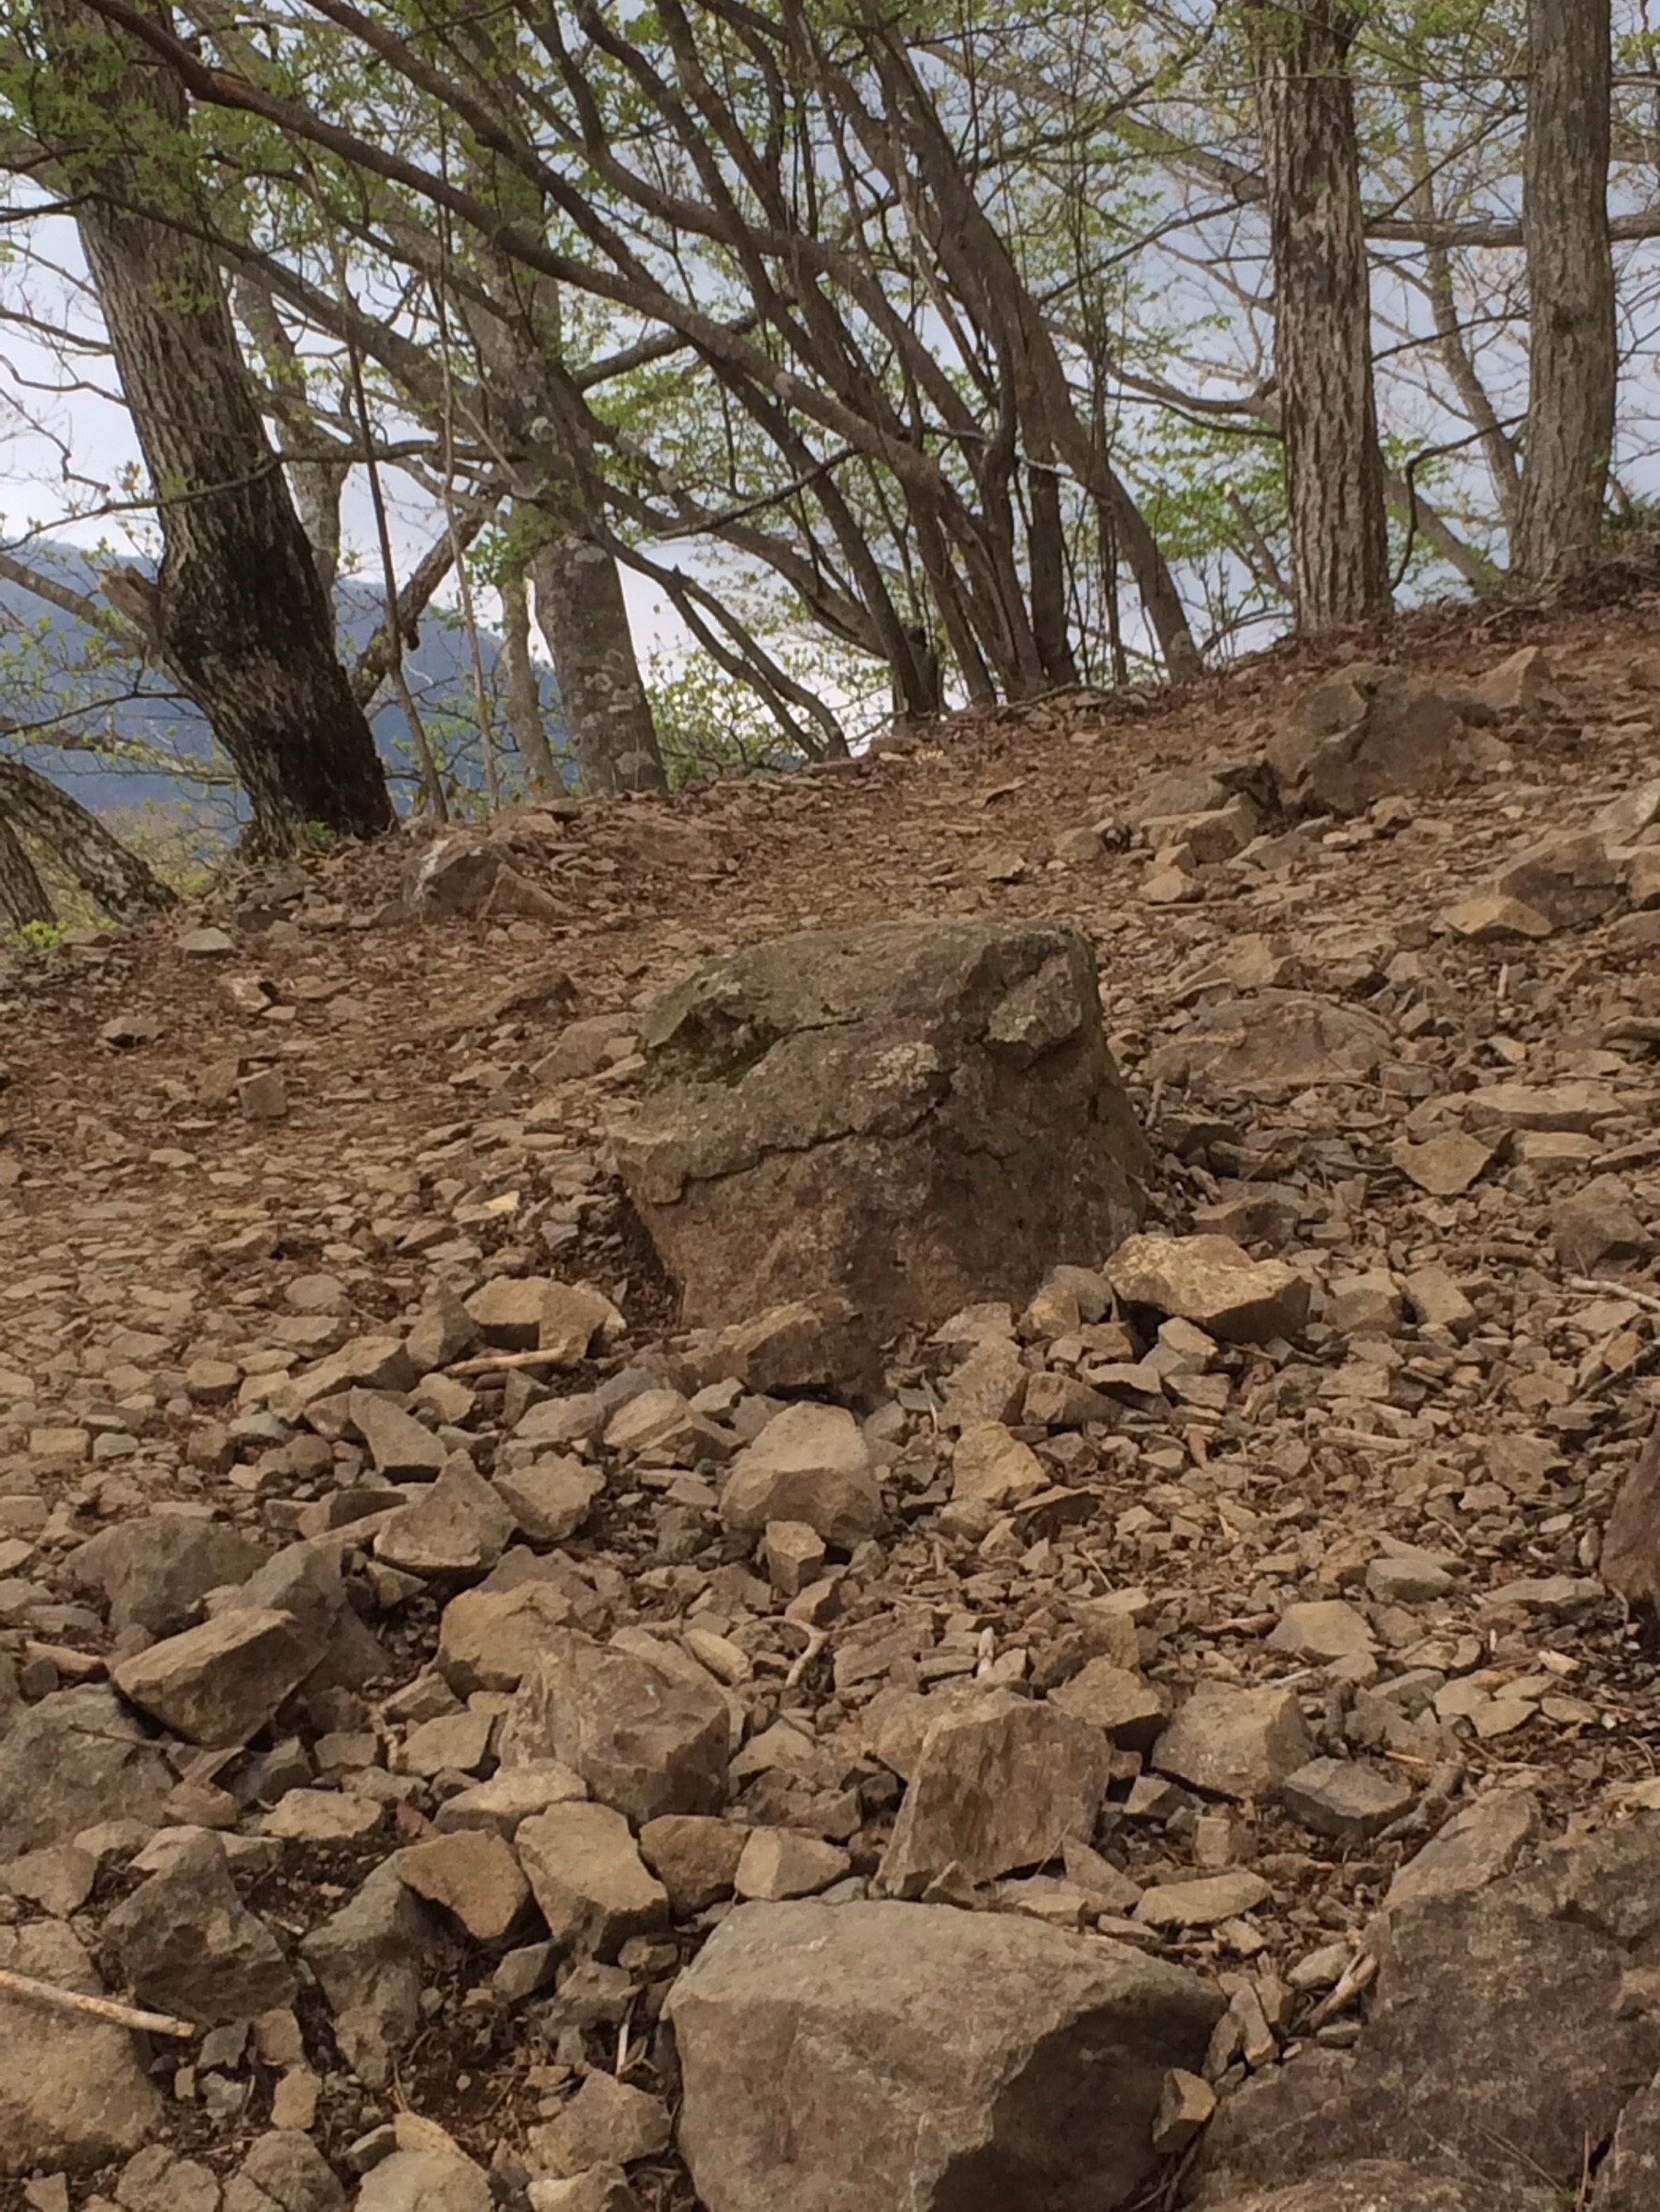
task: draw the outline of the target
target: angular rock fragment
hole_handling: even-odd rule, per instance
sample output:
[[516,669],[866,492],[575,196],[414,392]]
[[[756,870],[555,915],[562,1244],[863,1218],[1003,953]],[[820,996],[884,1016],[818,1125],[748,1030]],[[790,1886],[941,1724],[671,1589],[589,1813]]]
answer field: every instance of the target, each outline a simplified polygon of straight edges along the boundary
[[265,1561],[265,1550],[225,1523],[201,1521],[182,1514],[159,1513],[109,1526],[71,1552],[66,1569],[79,1588],[102,1590],[109,1602],[111,1631],[138,1625],[158,1637],[187,1627],[209,1591],[244,1582]]
[[224,1847],[217,1837],[203,1831],[113,1909],[105,1926],[105,1935],[140,2002],[207,2026],[246,2018],[291,2004],[299,1986],[293,1971],[268,1927],[244,1905],[231,1878]]
[[595,1798],[640,1824],[668,1813],[714,1813],[725,1803],[732,1730],[724,1699],[707,1680],[671,1674],[649,1658],[600,1644],[574,1630],[554,1630],[517,1695],[510,1719],[504,1764],[556,1760],[583,1776]]
[[[95,2169],[138,2149],[162,2121],[162,2103],[139,2059],[138,2048],[127,2030],[85,2016],[42,2006],[38,2001],[0,1988],[0,2177]],[[0,1969],[77,1993],[95,1996],[105,1994],[91,1958],[67,1927],[56,1921],[38,1921],[16,1927],[0,1926]]]
[[1026,1919],[907,1903],[744,1905],[727,1919],[675,1986],[668,2003],[685,2083],[679,2141],[707,2212],[777,2212],[781,2175],[794,2212],[855,2212],[904,2204],[912,2212],[964,2212],[968,2205],[1053,2205],[1082,2212],[1109,2212],[1129,2199],[1154,2161],[1149,2132],[1169,2068],[1197,2069],[1222,2000],[1195,1977],[1119,1945],[1088,1942]]
[[123,1697],[184,1739],[210,1747],[241,1745],[267,1724],[285,1698],[311,1671],[321,1654],[319,1645],[292,1614],[268,1608],[247,1607],[226,1610],[201,1625],[155,1645],[115,1667],[112,1678]]
[[784,1408],[734,1461],[720,1500],[721,1517],[728,1527],[756,1533],[773,1521],[803,1522],[828,1542],[847,1549],[878,1531],[884,1518],[881,1495],[864,1437],[852,1415],[841,1408],[803,1402]]
[[602,1803],[562,1803],[522,1822],[515,1838],[517,1856],[555,1943],[582,1954],[611,1960],[629,1938],[664,1927],[668,1916],[668,1894],[647,1869],[622,1815]]
[[621,1173],[668,1269],[682,1284],[687,1320],[712,1326],[744,1320],[764,1303],[846,1297],[874,1340],[992,1294],[1024,1301],[1057,1257],[1090,1261],[1135,1225],[1146,1151],[1102,1034],[1093,953],[1080,934],[1053,926],[945,920],[818,933],[759,945],[715,962],[650,1010],[642,1026],[648,1090],[638,1113],[615,1135]]
[[1405,1812],[1412,1803],[1412,1792],[1360,1762],[1320,1757],[1297,1770],[1281,1784],[1280,1797],[1287,1810],[1306,1827],[1341,1841],[1359,1841],[1380,1832]]
[[1099,1731],[1056,1709],[997,1691],[935,1723],[925,1738],[881,1870],[881,1885],[893,1896],[914,1897],[954,1864],[975,1884],[1058,1856],[1068,1837],[1090,1838],[1111,1769],[1107,1740]]
[[1197,1324],[1211,1335],[1226,1342],[1258,1343],[1294,1335],[1307,1317],[1311,1292],[1308,1281],[1282,1260],[1255,1261],[1231,1239],[1219,1236],[1174,1237],[1148,1234],[1131,1237],[1113,1254],[1106,1270],[1117,1296],[1127,1304],[1146,1306]]
[[117,1819],[159,1826],[174,1778],[153,1739],[108,1686],[88,1685],[54,1693],[23,1711],[0,1741],[0,1863],[62,1841],[99,1823]]
[[1266,1797],[1314,1755],[1314,1745],[1294,1691],[1271,1685],[1245,1690],[1215,1681],[1201,1681],[1195,1688],[1155,1746],[1152,1762],[1158,1770],[1214,1794],[1242,1799]]
[[369,2088],[382,2088],[390,2080],[396,2055],[412,2040],[421,2021],[420,1995],[428,1972],[426,1957],[437,1921],[401,1882],[395,1858],[375,1869],[347,1903],[306,1936],[299,1948],[333,2010],[335,2037],[345,2062]]

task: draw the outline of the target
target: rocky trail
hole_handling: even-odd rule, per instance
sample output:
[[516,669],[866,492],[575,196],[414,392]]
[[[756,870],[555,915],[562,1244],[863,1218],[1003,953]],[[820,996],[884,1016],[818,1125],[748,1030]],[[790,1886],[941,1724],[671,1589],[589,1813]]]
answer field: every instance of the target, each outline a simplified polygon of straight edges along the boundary
[[1073,699],[962,720],[856,764],[596,808],[561,807],[226,880],[184,917],[0,967],[0,2206],[7,2212],[1652,2212],[1660,2195],[1660,1448],[1647,1443],[1660,1398],[1660,598],[1634,587],[1613,605],[1416,617],[1368,662],[1281,650],[1172,698]]

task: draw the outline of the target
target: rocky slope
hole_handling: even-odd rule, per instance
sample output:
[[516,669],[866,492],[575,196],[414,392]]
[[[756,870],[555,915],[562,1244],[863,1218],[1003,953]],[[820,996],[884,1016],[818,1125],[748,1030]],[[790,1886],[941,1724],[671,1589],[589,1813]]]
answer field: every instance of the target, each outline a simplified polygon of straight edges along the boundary
[[[1262,2212],[1514,2212],[1565,2201],[1638,2212],[1655,2173],[1660,1792],[1643,1603],[1660,1569],[1641,1447],[1657,1402],[1659,792],[1651,786],[1660,670],[1644,600],[1609,610],[1427,618],[1389,644],[1391,674],[1274,657],[1183,697],[969,720],[854,768],[542,816],[233,882],[170,930],[76,943],[0,981],[0,1969],[59,1996],[0,1986],[0,2205],[214,2212],[665,2206],[934,2207],[1192,2203]],[[1105,1026],[1153,1151],[1144,1233],[890,1339],[854,1359],[826,1307],[690,1334],[615,1171],[615,1120],[654,1090],[640,1011],[699,961],[796,929],[949,916],[1083,932],[1099,964]],[[99,1991],[164,2017],[143,2032],[61,2001]]]

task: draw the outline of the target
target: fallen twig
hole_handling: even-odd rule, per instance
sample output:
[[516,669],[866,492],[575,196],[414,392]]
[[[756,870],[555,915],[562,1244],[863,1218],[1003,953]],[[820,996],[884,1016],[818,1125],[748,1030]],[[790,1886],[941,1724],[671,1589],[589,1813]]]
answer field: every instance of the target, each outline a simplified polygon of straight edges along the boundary
[[136,2031],[150,2032],[191,2040],[198,2032],[195,2026],[171,2016],[140,2010],[113,2000],[69,1990],[0,1968],[0,1991],[35,2001],[53,2008],[80,2013]]
[[444,1372],[454,1376],[468,1376],[501,1371],[517,1370],[539,1366],[554,1367],[568,1364],[559,1353],[550,1350],[501,1351],[473,1357],[451,1364]]
[[1378,1972],[1378,1958],[1372,1952],[1361,1952],[1351,1962],[1329,1995],[1310,2015],[1304,2026],[1310,2032],[1323,2026],[1344,2010],[1372,1984]]

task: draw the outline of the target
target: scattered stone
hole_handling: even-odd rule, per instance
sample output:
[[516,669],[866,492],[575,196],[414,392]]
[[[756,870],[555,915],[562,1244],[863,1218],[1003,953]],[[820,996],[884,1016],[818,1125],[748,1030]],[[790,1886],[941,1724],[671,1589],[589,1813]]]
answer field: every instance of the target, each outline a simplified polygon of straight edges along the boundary
[[826,1544],[816,1529],[802,1521],[773,1521],[766,1523],[760,1550],[760,1561],[774,1589],[782,1596],[792,1599],[820,1578],[826,1559]]
[[1405,1812],[1414,1800],[1412,1792],[1360,1762],[1319,1757],[1287,1778],[1280,1787],[1281,1801],[1296,1820],[1316,1832],[1346,1842],[1362,1841],[1380,1832]]
[[1355,1607],[1342,1600],[1299,1602],[1288,1608],[1267,1640],[1270,1649],[1313,1662],[1328,1664],[1372,1654],[1376,1644],[1368,1622]]
[[[0,1988],[0,2176],[15,2177],[66,2168],[77,2173],[100,2168],[140,2148],[162,2120],[162,2105],[139,2060],[138,2047],[125,2030],[74,2013],[50,2008]],[[81,1994],[106,1994],[89,1957],[67,1927],[52,1920],[0,1927],[0,1969]]]
[[1383,1901],[1385,1913],[1478,1890],[1509,1870],[1541,1833],[1542,1817],[1539,1800],[1526,1789],[1502,1787],[1488,1791],[1452,1817],[1396,1874]]
[[1209,1876],[1160,1885],[1145,1890],[1134,1914],[1146,1926],[1161,1928],[1209,1928],[1253,1911],[1272,1895],[1269,1884],[1259,1875],[1244,1869]]
[[488,1570],[498,1562],[514,1531],[514,1515],[490,1484],[479,1477],[464,1453],[449,1456],[435,1481],[419,1500],[392,1513],[374,1537],[374,1556],[389,1565],[421,1576]]
[[1054,926],[950,920],[810,934],[751,947],[716,961],[651,1007],[641,1026],[648,1085],[640,1112],[615,1137],[624,1180],[695,1325],[724,1325],[787,1300],[846,1297],[875,1339],[991,1295],[1024,1301],[1057,1255],[1089,1259],[1135,1226],[1147,1153],[1102,1034],[1094,955],[1080,933]]
[[492,1278],[464,1302],[469,1317],[487,1345],[507,1350],[532,1350],[538,1348],[544,1304],[552,1284],[547,1277],[514,1277],[502,1275]]
[[1069,1835],[1089,1839],[1107,1784],[1111,1764],[1106,1740],[1099,1731],[1056,1708],[997,1691],[935,1723],[925,1735],[881,1870],[881,1885],[894,1897],[915,1896],[954,1865],[976,1884],[1056,1857]]
[[1599,835],[1584,831],[1553,836],[1534,846],[1496,875],[1494,890],[1543,914],[1555,927],[1580,927],[1600,919],[1619,902],[1622,888],[1620,868]]
[[521,1822],[515,1839],[518,1858],[554,1942],[579,1953],[611,1960],[631,1937],[652,1932],[667,1924],[668,1893],[648,1870],[622,1815],[603,1803],[563,1803]]
[[400,2148],[371,2169],[363,2180],[353,2212],[496,2212],[496,2201],[487,2173],[452,2146],[448,2149]]
[[1163,2158],[1185,2152],[1215,2114],[1217,2097],[1208,2083],[1199,2075],[1174,2068],[1166,2075],[1153,2129],[1153,2148]]
[[155,1743],[109,1687],[87,1685],[53,1693],[23,1710],[0,1740],[0,1863],[66,1841],[103,1821],[125,1820],[150,1827],[160,1825],[173,1778]]
[[553,1456],[536,1460],[517,1470],[502,1472],[494,1477],[492,1487],[510,1511],[519,1531],[534,1543],[561,1544],[580,1530],[604,1489],[604,1478],[593,1469],[572,1458]]
[[159,1638],[187,1627],[209,1591],[244,1582],[265,1561],[265,1550],[226,1524],[174,1513],[159,1513],[109,1526],[70,1553],[65,1563],[69,1578],[81,1589],[100,1589],[108,1600],[112,1632],[137,1625]]
[[685,2082],[679,2142],[707,2212],[778,2212],[779,2174],[788,2172],[794,2212],[851,2212],[900,2204],[920,2212],[954,2212],[977,2175],[997,2204],[1120,2205],[1152,2168],[1151,2128],[1169,2069],[1197,2070],[1223,2001],[1196,1977],[1121,1945],[1088,1942],[1019,1915],[978,1914],[915,1903],[802,1903],[742,1906],[726,1919],[672,1990],[668,2005]]
[[[255,2139],[226,2190],[225,2212],[267,2212],[272,2205],[281,2212],[340,2212],[345,2194],[330,2167],[307,2132],[295,2129],[274,2129]],[[238,2190],[259,2190],[261,2201],[240,2201]]]
[[1148,1752],[1168,1723],[1169,1695],[1159,1687],[1149,1682],[1138,1672],[1105,1658],[1093,1658],[1061,1687],[1050,1693],[1048,1702],[1063,1712],[1099,1729],[1122,1748],[1138,1752]]
[[569,2178],[537,2178],[531,2181],[528,2193],[530,2212],[641,2212],[640,2202],[619,2168],[601,2166]]
[[1154,1749],[1152,1764],[1161,1771],[1213,1794],[1241,1799],[1266,1798],[1314,1755],[1314,1747],[1294,1691],[1269,1686],[1246,1690],[1214,1681],[1201,1681],[1179,1710]]
[[394,1481],[434,1478],[441,1473],[448,1456],[447,1448],[435,1434],[383,1393],[355,1388],[348,1397],[349,1419],[369,1447],[375,1470]]
[[1114,1254],[1106,1269],[1115,1293],[1128,1305],[1145,1305],[1197,1324],[1209,1334],[1229,1343],[1261,1343],[1294,1336],[1307,1317],[1311,1292],[1308,1281],[1281,1260],[1253,1261],[1242,1246],[1224,1236],[1172,1237],[1148,1234],[1130,1237]]
[[299,1788],[286,1792],[265,1817],[263,1833],[275,1839],[328,1845],[360,1842],[380,1826],[384,1808],[373,1800],[330,1790]]
[[451,1912],[473,1937],[487,1943],[506,1937],[529,1900],[530,1887],[510,1844],[488,1829],[464,1828],[417,1843],[398,1858],[400,1879],[417,1895]]
[[677,1917],[698,1913],[733,1893],[739,1865],[752,1832],[746,1826],[710,1816],[667,1815],[647,1822],[640,1830],[639,1844],[643,1859],[664,1886]]
[[851,1863],[848,1852],[818,1839],[785,1829],[764,1827],[751,1830],[735,1870],[734,1887],[740,1899],[777,1901],[816,1895],[848,1874]]
[[668,2148],[673,2132],[668,2109],[662,2100],[600,2071],[588,2075],[552,2121],[534,2130],[531,2149],[537,2163],[548,2166],[554,2176],[576,2176],[598,2166],[620,2167],[659,2155]]
[[1471,1187],[1496,1157],[1493,1148],[1463,1133],[1451,1130],[1419,1144],[1404,1140],[1393,1146],[1391,1156],[1397,1169],[1420,1188],[1433,1196],[1445,1198],[1460,1195]]
[[491,1778],[447,1798],[438,1810],[435,1825],[444,1834],[467,1829],[487,1829],[511,1841],[522,1821],[557,1804],[584,1800],[589,1793],[582,1778],[557,1762],[541,1762],[503,1768]]
[[1401,670],[1359,663],[1333,674],[1306,694],[1268,746],[1268,758],[1288,811],[1352,817],[1394,794],[1436,795],[1480,774],[1499,749],[1465,726],[1451,704],[1438,691]]
[[642,1824],[667,1813],[712,1813],[725,1804],[731,1739],[727,1705],[713,1684],[670,1673],[648,1658],[604,1646],[572,1629],[551,1631],[534,1666],[522,1681],[512,1710],[504,1763],[510,1766],[531,1760],[556,1760],[583,1776],[595,1798]]
[[218,2183],[210,2170],[197,2161],[182,2158],[163,2145],[151,2145],[129,2160],[115,2183],[116,2202],[127,2212],[220,2212],[221,2196]]
[[1637,1211],[1631,1186],[1616,1174],[1602,1174],[1592,1179],[1581,1189],[1555,1202],[1551,1216],[1552,1243],[1561,1265],[1576,1274],[1618,1274],[1639,1266],[1654,1255],[1656,1241]]
[[1432,1265],[1416,1270],[1405,1278],[1404,1287],[1407,1302],[1417,1320],[1425,1327],[1447,1330],[1460,1335],[1475,1323],[1475,1309],[1465,1294],[1446,1269]]
[[721,1520],[729,1527],[752,1534],[778,1521],[805,1523],[827,1542],[848,1549],[880,1530],[883,1518],[882,1500],[865,1438],[852,1416],[842,1408],[802,1402],[781,1410],[735,1459],[719,1504]]
[[506,1590],[477,1589],[461,1593],[446,1606],[441,1618],[437,1666],[459,1696],[469,1696],[477,1691],[515,1691],[546,1649],[550,1636],[570,1623],[571,1602],[556,1585],[543,1581],[525,1581]]
[[118,1665],[111,1675],[117,1688],[130,1703],[188,1741],[209,1746],[242,1745],[269,1722],[284,1699],[311,1671],[321,1654],[318,1643],[290,1613],[262,1607],[233,1608]]
[[249,2017],[291,2004],[299,1986],[292,1968],[266,1925],[244,1906],[232,1880],[222,1841],[211,1833],[193,1832],[164,1870],[151,1875],[112,1911],[105,1924],[105,1936],[140,2002],[207,2026]]

